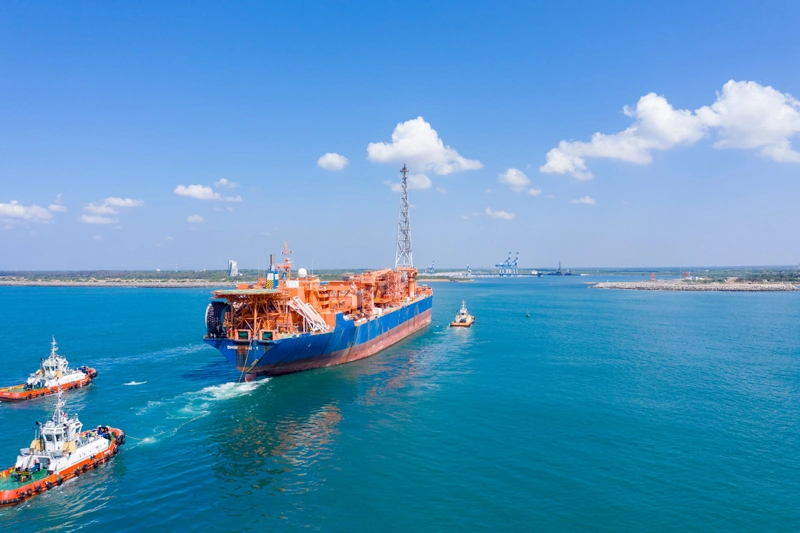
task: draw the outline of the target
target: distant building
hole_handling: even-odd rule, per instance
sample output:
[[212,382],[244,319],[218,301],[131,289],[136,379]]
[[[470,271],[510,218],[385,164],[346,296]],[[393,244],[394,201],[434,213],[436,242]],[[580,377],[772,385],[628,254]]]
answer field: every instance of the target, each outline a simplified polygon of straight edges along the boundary
[[228,263],[228,273],[229,277],[235,277],[239,276],[237,261],[233,260],[229,260]]

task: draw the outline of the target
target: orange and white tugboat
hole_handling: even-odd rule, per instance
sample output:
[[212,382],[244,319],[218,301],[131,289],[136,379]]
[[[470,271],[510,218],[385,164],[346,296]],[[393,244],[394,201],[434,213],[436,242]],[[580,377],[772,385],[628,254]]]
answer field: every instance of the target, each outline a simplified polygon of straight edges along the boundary
[[106,426],[98,426],[93,430],[82,431],[82,424],[76,415],[70,418],[62,409],[61,391],[59,390],[56,408],[51,420],[43,424],[37,422],[36,436],[28,448],[22,448],[14,466],[0,472],[0,506],[12,505],[59,485],[69,479],[80,475],[108,460],[119,451],[119,447],[125,443],[125,433],[118,429]]
[[7,401],[12,402],[21,401],[56,393],[60,389],[65,390],[86,386],[97,376],[97,370],[82,365],[77,369],[70,369],[67,359],[58,353],[57,344],[53,336],[51,347],[51,353],[49,357],[42,360],[41,366],[35,373],[31,374],[26,383],[9,387],[0,388],[0,401]]
[[465,300],[462,300],[462,306],[456,315],[454,321],[450,323],[450,327],[469,327],[473,324],[475,320],[474,316],[469,314],[465,304]]

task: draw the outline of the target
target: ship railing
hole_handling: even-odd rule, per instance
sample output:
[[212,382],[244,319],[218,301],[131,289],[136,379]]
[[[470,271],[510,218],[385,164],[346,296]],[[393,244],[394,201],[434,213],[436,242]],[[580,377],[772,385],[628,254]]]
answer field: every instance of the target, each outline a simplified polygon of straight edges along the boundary
[[311,331],[327,331],[329,328],[327,324],[320,314],[310,305],[304,302],[299,297],[295,297],[290,300],[287,303],[290,307],[304,318],[311,327]]

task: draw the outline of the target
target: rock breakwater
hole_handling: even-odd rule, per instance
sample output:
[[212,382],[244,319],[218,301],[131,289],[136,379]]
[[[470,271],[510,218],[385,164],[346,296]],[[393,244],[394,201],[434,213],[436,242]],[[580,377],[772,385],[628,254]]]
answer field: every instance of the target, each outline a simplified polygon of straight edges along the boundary
[[776,292],[799,291],[798,287],[789,283],[770,283],[718,282],[689,282],[681,280],[650,280],[646,281],[626,282],[601,282],[591,285],[591,288],[608,289],[633,290],[668,291],[706,291],[729,292]]

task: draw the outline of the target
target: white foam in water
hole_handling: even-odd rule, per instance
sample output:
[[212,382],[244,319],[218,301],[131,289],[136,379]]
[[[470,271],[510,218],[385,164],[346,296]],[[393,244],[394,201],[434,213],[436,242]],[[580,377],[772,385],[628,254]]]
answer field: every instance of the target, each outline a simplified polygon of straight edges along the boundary
[[207,400],[226,400],[247,395],[269,381],[269,379],[261,379],[261,380],[246,382],[231,382],[218,385],[210,386],[200,390],[197,395]]
[[140,382],[135,381],[131,381],[129,382],[124,384],[124,385],[129,386],[133,386],[145,384],[148,382],[144,381]]
[[[168,400],[160,401],[149,400],[146,406],[137,411],[137,415],[143,415],[148,414],[149,417],[157,417],[168,425],[175,427],[167,428],[159,427],[153,436],[143,438],[138,444],[145,445],[161,441],[174,435],[185,425],[211,414],[212,402],[231,399],[248,395],[269,381],[268,378],[250,382],[232,382],[206,387],[198,391],[186,392]],[[182,407],[177,408],[181,401],[187,402]]]

